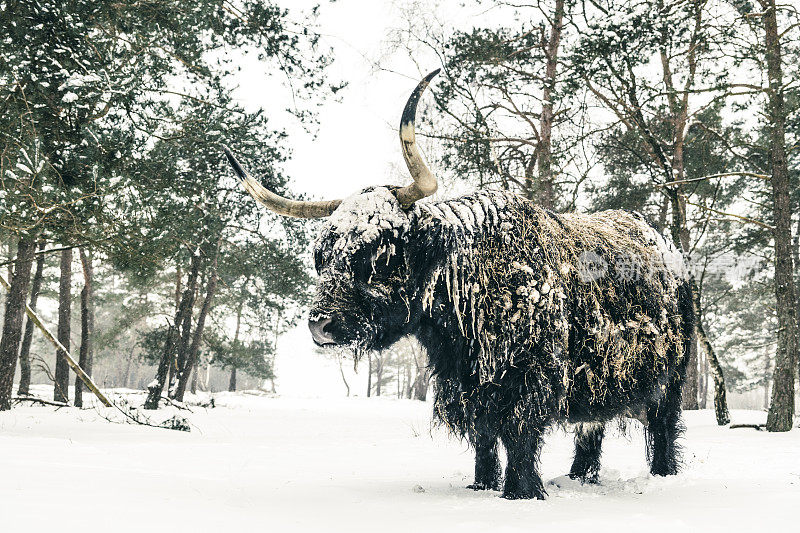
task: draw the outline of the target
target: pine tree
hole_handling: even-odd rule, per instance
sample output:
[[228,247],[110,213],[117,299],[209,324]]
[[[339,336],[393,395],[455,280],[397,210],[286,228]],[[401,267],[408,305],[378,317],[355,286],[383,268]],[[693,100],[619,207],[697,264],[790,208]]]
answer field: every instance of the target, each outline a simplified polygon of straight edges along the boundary
[[[662,206],[659,219],[666,222],[669,211],[669,230],[676,245],[688,259],[693,249],[692,230],[687,209],[688,197],[694,183],[714,178],[708,175],[690,176],[686,160],[687,138],[694,123],[702,126],[701,111],[709,106],[705,98],[701,103],[695,95],[705,90],[697,82],[715,64],[717,49],[708,45],[717,35],[709,22],[711,18],[707,2],[695,1],[675,5],[658,2],[650,4],[633,4],[622,1],[592,2],[587,31],[582,34],[572,54],[572,62],[578,75],[573,82],[583,84],[600,103],[615,115],[628,135],[637,140],[638,150],[630,155],[640,159],[648,169],[648,178],[664,197],[658,201]],[[683,398],[685,409],[698,409],[697,392],[698,374],[696,347],[691,347]],[[702,323],[702,297],[696,278],[690,279],[696,316],[701,320],[697,333],[711,361],[716,358]],[[727,408],[723,402],[724,384],[720,364],[713,364],[717,393],[716,397],[718,424],[728,423]],[[724,101],[728,94],[725,83],[720,83],[710,102]],[[647,69],[651,58],[658,61],[662,70],[657,78]],[[707,211],[705,204],[692,202],[693,207]],[[711,209],[711,213],[720,214],[719,210]]]
[[[567,167],[559,154],[578,142],[566,126],[572,118],[571,98],[564,98],[563,84],[569,75],[562,60],[562,43],[575,2],[563,0],[539,0],[523,7],[510,2],[492,2],[497,14],[514,14],[523,21],[519,27],[498,27],[489,25],[468,31],[456,30],[442,34],[429,29],[422,39],[443,60],[444,76],[434,87],[437,108],[441,113],[435,134],[420,134],[435,139],[441,146],[440,163],[460,179],[468,180],[472,186],[516,190],[548,209],[569,207],[568,190],[582,178],[575,173],[574,165]],[[409,34],[398,39],[414,39]]]
[[[188,162],[195,176],[210,176],[215,183],[228,174],[214,148],[221,141],[243,141],[251,145],[277,188],[286,180],[272,167],[285,157],[275,144],[283,134],[266,129],[260,113],[245,114],[233,104],[226,86],[236,69],[236,53],[220,55],[221,50],[245,53],[256,49],[260,59],[297,82],[291,87],[299,100],[321,97],[331,87],[321,74],[331,57],[319,52],[311,20],[305,20],[301,29],[294,26],[288,11],[266,3],[222,7],[218,2],[204,1],[189,5],[175,0],[147,3],[40,0],[36,2],[7,2],[0,6],[0,29],[6,37],[0,43],[0,199],[10,209],[0,209],[0,225],[12,235],[33,243],[42,235],[45,241],[71,247],[90,245],[99,258],[142,279],[152,276],[167,262],[188,257],[188,248],[211,247],[226,224],[213,225],[220,212],[196,219],[208,228],[195,240],[192,213],[203,210],[196,202],[205,183],[193,181],[183,165]],[[256,219],[256,207],[249,202],[242,208],[224,211],[241,215],[240,221]],[[229,204],[242,199],[231,179],[224,184]],[[193,245],[179,250],[175,243],[183,233]],[[13,367],[4,367],[0,382],[13,379]],[[294,109],[300,120],[310,119],[310,109]],[[192,343],[183,343],[184,356],[192,357]],[[21,335],[19,331],[3,331],[9,341]],[[164,231],[170,221],[182,231]],[[232,115],[237,126],[229,128],[225,123]],[[179,177],[175,188],[165,179]],[[218,192],[220,187],[211,187],[205,197]],[[63,365],[58,365],[59,381],[63,381]],[[7,327],[22,327],[12,319]],[[163,171],[164,180],[151,179]]]

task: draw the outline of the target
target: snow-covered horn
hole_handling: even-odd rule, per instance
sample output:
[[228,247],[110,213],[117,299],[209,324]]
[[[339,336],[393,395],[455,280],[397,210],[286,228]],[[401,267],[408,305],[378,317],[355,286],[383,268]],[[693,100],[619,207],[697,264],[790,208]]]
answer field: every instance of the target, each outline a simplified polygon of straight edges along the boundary
[[416,201],[435,193],[438,187],[436,178],[426,166],[416,145],[414,124],[417,106],[420,98],[434,76],[439,73],[441,69],[437,69],[423,78],[413,92],[407,102],[403,112],[399,131],[403,155],[414,183],[405,187],[398,189],[395,194],[399,202],[404,208],[408,207]]
[[329,216],[341,204],[341,200],[321,201],[298,201],[285,198],[276,194],[262,186],[260,182],[254,178],[242,167],[229,148],[223,145],[223,149],[228,160],[245,188],[254,199],[276,213],[286,216],[297,218],[321,218]]

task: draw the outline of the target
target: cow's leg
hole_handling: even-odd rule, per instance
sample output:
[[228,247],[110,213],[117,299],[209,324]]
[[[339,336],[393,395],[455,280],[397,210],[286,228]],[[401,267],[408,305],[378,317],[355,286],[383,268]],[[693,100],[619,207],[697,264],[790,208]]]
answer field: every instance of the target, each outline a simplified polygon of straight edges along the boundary
[[647,434],[648,458],[650,463],[651,474],[663,476],[676,474],[680,463],[680,448],[676,442],[683,432],[683,425],[681,419],[681,380],[675,379],[668,387],[665,395],[660,401],[652,403],[647,406],[647,419],[648,423]]
[[505,428],[501,434],[501,439],[506,450],[508,461],[506,469],[504,489],[502,496],[508,499],[544,499],[546,493],[538,469],[538,465],[544,427],[531,427],[524,423],[520,425],[515,423],[512,427]]
[[573,479],[580,479],[582,483],[597,483],[598,475],[600,467],[600,462],[602,442],[604,434],[604,423],[581,423],[576,426],[575,441],[575,452],[573,464],[570,470],[569,477]]
[[497,437],[493,434],[485,433],[487,434],[477,434],[472,437],[475,449],[475,478],[474,483],[466,487],[475,490],[499,490],[501,473],[497,447]]

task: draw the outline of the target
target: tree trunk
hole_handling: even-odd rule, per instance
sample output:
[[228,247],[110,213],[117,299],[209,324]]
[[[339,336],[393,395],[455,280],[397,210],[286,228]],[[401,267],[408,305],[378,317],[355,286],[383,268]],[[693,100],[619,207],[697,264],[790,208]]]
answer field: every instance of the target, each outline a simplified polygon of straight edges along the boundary
[[407,400],[412,398],[413,385],[412,376],[412,369],[410,364],[406,364],[405,368],[404,383],[404,396]]
[[[14,250],[14,235],[10,235],[7,244],[7,252],[6,256],[8,263],[6,266],[7,271],[6,275],[6,279],[10,281],[13,276],[13,271],[15,255]],[[3,291],[3,299],[2,299],[4,308],[9,294],[5,291]]]
[[[83,247],[78,249],[83,270],[84,286],[81,292],[81,343],[79,355],[79,365],[88,376],[92,377],[93,357],[94,311],[93,269],[91,256],[88,255]],[[75,407],[83,407],[82,397],[83,383],[79,377],[75,379]]]
[[[71,322],[71,298],[72,262],[73,256],[72,249],[69,248],[61,251],[60,272],[58,316],[57,338],[66,350],[70,350]],[[65,403],[69,402],[68,394],[69,380],[69,366],[64,352],[57,350],[56,355],[56,360],[54,388],[54,401]]]
[[[709,355],[704,352],[703,362],[702,369],[701,378],[701,382],[703,386],[703,393],[701,409],[707,409],[707,404],[709,389],[709,379],[711,375],[710,368],[711,364]],[[716,358],[716,353],[714,355]]]
[[130,380],[131,369],[134,352],[134,347],[130,352],[127,358],[125,369],[121,386],[125,388],[131,388],[129,384]]
[[170,397],[175,397],[176,386],[181,370],[185,367],[186,361],[190,347],[191,333],[191,324],[193,311],[197,295],[198,287],[198,280],[201,264],[201,257],[199,248],[192,256],[189,275],[179,311],[181,314],[180,320],[176,315],[176,321],[175,325],[179,333],[179,337],[176,344],[176,354],[175,361],[171,366],[170,379],[168,393]]
[[[20,363],[20,379],[18,391],[18,395],[22,396],[26,396],[30,394],[31,373],[30,350],[32,342],[34,323],[28,318],[25,323],[24,336],[23,336],[19,359]],[[29,307],[35,311],[42,283],[45,256],[42,252],[36,256],[36,268],[30,288],[30,300]],[[40,241],[38,251],[41,252],[45,249],[45,241]]]
[[343,369],[342,357],[339,355],[337,355],[337,360],[341,376],[344,384],[346,388],[346,396],[350,398],[350,388],[349,383],[348,383],[344,372]]
[[197,393],[198,379],[198,364],[194,364],[192,371],[192,375],[190,385],[190,391],[193,395]]
[[416,374],[412,388],[413,388],[413,398],[420,401],[426,401],[428,388],[430,377],[430,372],[427,363],[426,353],[422,350],[412,348],[414,361],[416,370]]
[[372,364],[372,357],[371,353],[369,354],[368,355],[368,370],[367,391],[367,395],[368,399],[371,395],[372,383],[372,371],[373,373]]
[[698,332],[698,343],[699,347],[698,354],[698,403],[699,409],[704,410],[707,406],[707,396],[708,392],[707,388],[708,374],[708,359],[704,351]]
[[193,254],[190,266],[189,278],[180,303],[176,311],[175,323],[169,327],[161,360],[158,367],[155,379],[148,386],[148,396],[144,405],[144,409],[157,409],[169,374],[174,373],[170,370],[175,364],[175,357],[179,336],[178,325],[183,323],[185,313],[191,317],[191,306],[193,306],[194,290],[199,270],[200,260],[199,254]]
[[688,342],[690,342],[688,359],[686,369],[686,373],[682,396],[682,410],[699,410],[698,395],[698,370],[697,366],[698,340],[698,336]]
[[231,368],[228,391],[231,392],[235,392],[237,387],[237,369],[235,366]]
[[[793,263],[795,278],[795,296],[797,305],[796,306],[796,322],[798,325],[798,335],[800,335],[800,218],[799,216],[793,244]],[[798,365],[797,369],[800,374],[800,356],[797,361]],[[800,339],[798,339],[798,343],[800,343]]]
[[157,409],[162,395],[164,386],[167,379],[169,368],[173,360],[174,348],[175,339],[177,335],[174,326],[170,325],[168,328],[165,344],[161,359],[158,366],[156,376],[152,382],[148,386],[148,395],[144,404],[144,409],[153,410]]
[[730,416],[727,404],[725,382],[723,372],[720,364],[706,333],[704,322],[703,312],[701,304],[700,292],[692,277],[692,296],[693,304],[696,320],[696,331],[698,341],[704,352],[712,372],[714,383],[714,404],[716,420],[720,426],[730,423]]
[[426,401],[428,387],[429,377],[428,371],[427,367],[423,367],[418,370],[416,378],[414,382],[414,399],[421,401]]
[[[682,194],[679,186],[669,188],[669,193],[672,209],[671,235],[674,242],[684,257],[687,257],[690,249],[690,237],[687,223],[685,198]],[[698,410],[698,379],[697,344],[695,338],[689,348],[689,357],[686,368],[686,376],[683,388],[682,401],[682,409],[687,410]],[[690,289],[692,293],[692,299],[699,298],[699,293],[693,273],[690,270]],[[697,309],[693,302],[694,311],[697,318]]]
[[766,411],[769,407],[769,398],[771,375],[771,367],[768,347],[764,354],[765,363],[764,370],[764,386],[763,409]]
[[174,299],[175,299],[175,307],[176,311],[180,306],[181,292],[182,270],[179,263],[176,268],[176,279]]
[[[236,312],[235,332],[234,333],[233,346],[234,350],[238,350],[241,325],[241,321],[245,299],[247,295],[247,289],[250,280],[248,276],[241,287],[240,296],[237,307]],[[231,366],[231,377],[229,383],[229,392],[235,392],[237,384],[236,366]]]
[[552,168],[552,135],[554,107],[553,103],[554,91],[557,78],[558,54],[563,25],[565,6],[565,0],[556,0],[550,30],[550,35],[544,51],[546,59],[544,86],[542,96],[542,107],[540,117],[539,140],[537,144],[539,184],[538,191],[538,200],[540,205],[546,209],[554,209],[555,200],[554,179]]
[[658,222],[658,227],[660,231],[665,231],[667,224],[667,220],[669,209],[670,204],[670,200],[669,195],[665,194],[662,199],[662,202],[659,209]]
[[764,10],[765,48],[769,86],[768,95],[769,101],[770,153],[774,232],[774,288],[776,296],[776,312],[778,320],[777,346],[773,376],[772,398],[765,428],[769,431],[788,431],[792,428],[794,413],[794,388],[795,366],[797,359],[797,345],[796,296],[794,287],[791,242],[791,208],[789,175],[786,156],[785,125],[785,109],[782,83],[781,46],[777,22],[775,0],[759,0]]
[[196,364],[199,353],[205,321],[210,311],[213,299],[215,294],[217,282],[216,267],[216,256],[215,258],[209,276],[206,295],[200,311],[190,347],[183,367],[179,367],[177,388],[174,397],[177,401],[183,401],[185,392],[192,369]]
[[[688,70],[683,91],[679,92],[675,85],[672,62],[673,56],[669,50],[669,43],[671,39],[670,28],[664,24],[661,31],[660,56],[662,71],[662,79],[666,88],[673,131],[671,163],[667,165],[662,148],[651,134],[649,137],[654,153],[661,154],[657,159],[661,162],[667,182],[684,180],[686,173],[684,149],[687,122],[689,118],[689,97],[692,92],[697,66],[698,40],[700,39],[703,26],[703,13],[702,2],[695,0],[688,5],[695,10],[692,14],[694,25],[685,59]],[[681,185],[677,184],[668,188],[668,194],[672,208],[672,221],[671,232],[674,243],[688,261],[691,248],[691,241],[686,212],[686,200]],[[698,409],[698,378],[697,341],[695,338],[690,346],[682,397],[682,409],[693,410]],[[693,300],[699,301],[699,291],[694,275],[690,270],[690,288]],[[663,5],[659,2],[659,7],[663,10]],[[646,122],[641,121],[643,128]],[[698,309],[694,309],[696,317]]]
[[383,359],[384,355],[382,353],[377,355],[376,356],[375,374],[376,380],[376,396],[380,397],[382,392],[383,370]]
[[0,411],[10,409],[13,383],[22,331],[23,317],[30,279],[30,273],[36,247],[35,238],[26,236],[19,239],[17,250],[17,256],[10,282],[10,286],[6,296],[2,335],[0,339]]
[[398,359],[397,371],[396,375],[397,385],[397,393],[396,395],[398,399],[402,398],[401,387],[401,382],[402,366]]
[[269,356],[269,362],[271,371],[270,384],[271,388],[270,389],[273,394],[276,394],[275,375],[275,366],[278,350],[278,343],[280,332],[280,328],[282,317],[282,309],[278,307],[276,315],[274,330],[273,352]]

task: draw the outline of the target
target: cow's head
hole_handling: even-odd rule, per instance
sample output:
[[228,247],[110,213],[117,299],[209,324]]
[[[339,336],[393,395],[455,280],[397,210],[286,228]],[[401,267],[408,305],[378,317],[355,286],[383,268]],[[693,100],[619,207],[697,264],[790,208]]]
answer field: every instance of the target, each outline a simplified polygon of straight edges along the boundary
[[314,340],[319,345],[345,345],[365,349],[379,349],[388,346],[408,331],[413,318],[409,297],[412,292],[408,240],[415,215],[412,205],[418,200],[435,193],[438,182],[425,164],[415,144],[414,123],[418,101],[430,81],[440,71],[436,70],[422,80],[409,98],[401,118],[400,135],[403,155],[414,181],[410,185],[400,188],[376,187],[367,189],[344,200],[322,201],[296,201],[281,197],[265,188],[244,170],[230,151],[225,147],[226,155],[247,191],[258,201],[279,214],[300,218],[327,218],[314,249],[315,267],[319,276],[318,288],[308,323]]

